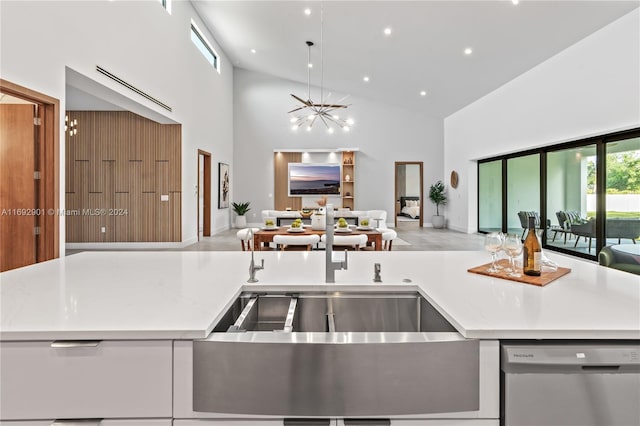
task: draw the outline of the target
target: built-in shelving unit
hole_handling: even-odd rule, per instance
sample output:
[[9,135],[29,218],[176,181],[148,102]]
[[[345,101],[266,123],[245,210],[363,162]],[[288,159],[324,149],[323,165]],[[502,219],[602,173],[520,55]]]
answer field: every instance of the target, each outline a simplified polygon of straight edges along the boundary
[[354,210],[355,204],[355,152],[353,151],[342,151],[342,207]]

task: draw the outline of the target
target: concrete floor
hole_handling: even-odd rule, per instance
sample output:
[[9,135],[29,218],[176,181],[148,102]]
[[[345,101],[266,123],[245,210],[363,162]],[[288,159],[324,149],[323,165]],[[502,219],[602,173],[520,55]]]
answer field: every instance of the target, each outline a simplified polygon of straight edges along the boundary
[[[446,229],[419,228],[417,223],[407,222],[400,222],[396,230],[401,240],[391,246],[393,251],[422,251],[461,250],[484,250],[484,234],[467,234]],[[210,237],[202,237],[198,243],[188,246],[182,249],[186,251],[241,251],[240,241],[236,237],[237,229],[232,229]]]

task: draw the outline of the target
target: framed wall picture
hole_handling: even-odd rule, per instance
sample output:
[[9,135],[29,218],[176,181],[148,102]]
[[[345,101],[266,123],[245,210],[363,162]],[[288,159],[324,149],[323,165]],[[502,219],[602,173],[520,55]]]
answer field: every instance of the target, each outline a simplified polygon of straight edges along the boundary
[[229,165],[224,163],[219,163],[219,187],[218,208],[220,209],[229,208],[229,192],[230,184]]

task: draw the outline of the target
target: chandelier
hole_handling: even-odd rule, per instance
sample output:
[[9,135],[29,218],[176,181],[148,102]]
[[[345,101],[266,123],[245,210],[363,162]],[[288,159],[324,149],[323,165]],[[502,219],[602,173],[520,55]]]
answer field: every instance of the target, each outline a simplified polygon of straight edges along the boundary
[[307,87],[308,85],[307,101],[293,94],[290,95],[302,105],[287,112],[292,115],[290,121],[292,124],[292,130],[296,130],[303,126],[310,132],[314,124],[318,121],[322,122],[326,127],[329,133],[334,133],[334,127],[340,127],[343,131],[348,132],[353,124],[353,120],[349,118],[341,118],[338,114],[340,110],[345,110],[350,104],[340,104],[347,96],[337,101],[337,103],[328,103],[324,96],[323,81],[323,12],[321,8],[320,46],[321,50],[320,71],[321,75],[320,90],[320,100],[318,104],[311,100],[311,87],[310,78],[312,65],[311,58],[311,48],[315,44],[311,41],[306,41],[308,52],[307,70],[308,76]]

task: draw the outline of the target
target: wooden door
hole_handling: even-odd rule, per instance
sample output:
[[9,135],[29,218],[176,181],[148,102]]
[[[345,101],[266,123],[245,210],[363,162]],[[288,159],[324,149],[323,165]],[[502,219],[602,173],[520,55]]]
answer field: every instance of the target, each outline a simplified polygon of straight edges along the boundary
[[1,104],[0,110],[0,272],[32,264],[37,261],[37,250],[35,229],[37,222],[38,215],[46,212],[38,212],[36,182],[34,178],[35,164],[35,145],[34,104]]

